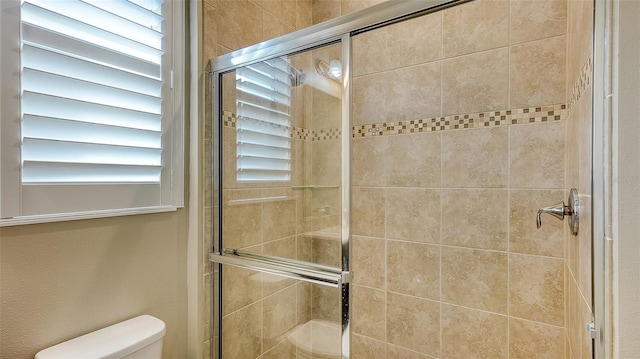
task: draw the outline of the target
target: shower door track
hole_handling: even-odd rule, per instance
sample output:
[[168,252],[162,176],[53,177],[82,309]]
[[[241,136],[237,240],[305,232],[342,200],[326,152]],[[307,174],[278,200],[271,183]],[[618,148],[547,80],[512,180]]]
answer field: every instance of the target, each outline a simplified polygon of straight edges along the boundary
[[[350,276],[350,222],[351,190],[350,186],[351,174],[351,92],[352,72],[351,37],[357,34],[464,3],[473,0],[397,0],[384,2],[366,9],[336,18],[289,34],[235,51],[209,60],[210,88],[212,88],[213,140],[213,209],[214,247],[208,258],[217,265],[218,290],[217,299],[219,304],[222,298],[222,276],[221,265],[230,265],[320,284],[338,287],[342,296],[341,307],[341,359],[350,359]],[[222,160],[222,136],[221,125],[222,75],[248,65],[280,56],[290,55],[337,42],[341,43],[343,62],[343,73],[341,106],[341,186],[341,268],[332,268],[299,261],[291,261],[268,256],[251,254],[234,249],[224,249],[222,241]],[[214,320],[218,333],[218,343],[222,344],[222,307],[218,305]],[[222,357],[222,345],[218,345],[217,359],[233,359]]]

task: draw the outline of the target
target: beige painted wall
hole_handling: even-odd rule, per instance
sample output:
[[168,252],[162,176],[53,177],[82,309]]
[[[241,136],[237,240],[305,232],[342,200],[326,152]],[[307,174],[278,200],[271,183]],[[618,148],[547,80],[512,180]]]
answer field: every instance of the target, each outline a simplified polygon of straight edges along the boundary
[[617,195],[613,205],[617,207],[617,216],[614,220],[614,225],[617,229],[614,239],[616,250],[615,259],[617,266],[615,275],[617,290],[614,294],[617,315],[615,319],[615,350],[618,358],[640,358],[640,307],[638,303],[640,296],[640,241],[638,233],[640,233],[640,193],[638,189],[640,185],[640,141],[640,122],[637,117],[640,110],[640,50],[638,46],[640,39],[640,24],[637,19],[640,14],[640,2],[623,0],[618,2],[619,6],[617,29],[613,29],[619,37],[619,42],[617,87],[614,88],[614,102],[618,105],[617,128],[614,135],[618,137],[613,147],[615,154],[614,169],[617,165],[617,172],[614,176],[614,186],[617,186]]
[[168,327],[164,342],[164,359],[186,358],[186,226],[187,214],[185,210],[175,212],[0,228],[0,359],[31,359],[39,350],[77,336],[141,314],[150,314],[164,321]]

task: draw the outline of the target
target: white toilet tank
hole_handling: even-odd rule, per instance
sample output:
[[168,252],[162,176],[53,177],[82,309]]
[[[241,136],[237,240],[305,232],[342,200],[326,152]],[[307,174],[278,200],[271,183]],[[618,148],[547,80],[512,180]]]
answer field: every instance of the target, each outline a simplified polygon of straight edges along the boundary
[[162,355],[162,342],[166,330],[164,321],[148,315],[142,315],[73,339],[56,345],[36,353],[35,359],[145,359],[160,359]]

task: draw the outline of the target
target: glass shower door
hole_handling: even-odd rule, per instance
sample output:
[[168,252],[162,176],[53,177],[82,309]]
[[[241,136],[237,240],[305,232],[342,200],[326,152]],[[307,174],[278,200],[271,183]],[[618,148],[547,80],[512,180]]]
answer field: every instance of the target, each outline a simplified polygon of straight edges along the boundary
[[218,314],[221,321],[218,353],[221,358],[341,358],[343,285],[341,216],[342,212],[341,185],[341,45],[337,43],[288,56],[281,56],[239,67],[218,76],[219,94],[218,122],[217,129],[220,142],[217,171],[217,203],[218,239],[210,260],[219,263],[219,279]]

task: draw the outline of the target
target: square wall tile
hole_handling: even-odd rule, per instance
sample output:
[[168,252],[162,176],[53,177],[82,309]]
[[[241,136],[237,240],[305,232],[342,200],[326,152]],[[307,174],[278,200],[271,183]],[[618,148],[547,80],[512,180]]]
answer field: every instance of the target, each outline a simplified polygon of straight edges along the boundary
[[[387,26],[388,34],[386,46],[383,50],[388,58],[388,63],[391,68],[397,68],[439,60],[442,52],[442,13],[436,12]],[[402,53],[402,57],[397,55]],[[380,49],[377,45],[375,48]]]
[[[245,26],[245,24],[262,24],[262,20],[263,8],[254,2],[245,0],[219,0],[216,9],[218,12],[216,20],[218,39],[218,43],[233,50],[237,50],[262,41],[262,26]],[[244,21],[240,22],[236,19],[243,19]]]
[[386,262],[387,274],[387,290],[400,293],[429,299],[440,300],[440,250],[439,246],[427,244],[395,241],[388,240],[387,243],[387,258]]
[[508,206],[508,191],[504,189],[459,189],[455,190],[443,189],[442,194],[442,243],[448,245],[505,251],[507,250],[507,240],[508,214],[505,210]]
[[510,2],[511,9],[510,14],[511,18],[510,22],[511,26],[510,32],[511,38],[511,44],[516,44],[566,34],[567,28],[567,0],[519,0]]
[[437,302],[388,292],[387,297],[387,343],[407,348],[421,353],[438,357],[440,354],[440,304]]
[[384,341],[380,341],[364,336],[352,333],[351,338],[351,356],[354,358],[384,358],[386,350],[386,345]]
[[223,190],[223,243],[224,247],[237,249],[261,243],[262,239],[263,219],[263,208],[261,203],[255,203],[236,201],[239,200],[257,198],[261,198],[261,190]]
[[[260,359],[297,359],[297,354],[296,356],[297,349],[293,342],[288,340],[283,340],[272,348],[270,349],[261,356]],[[209,358],[208,356],[203,358]]]
[[567,29],[568,43],[567,52],[569,56],[567,81],[568,85],[568,91],[571,91],[571,86],[578,80],[580,72],[583,66],[592,55],[593,51],[593,21],[594,5],[592,1],[582,0],[567,1],[568,25]]
[[265,242],[282,238],[294,236],[296,233],[296,201],[293,199],[288,199],[284,200],[280,200],[263,203],[263,222],[264,226],[263,231],[263,239]]
[[441,116],[441,64],[438,62],[423,64],[392,70],[386,73],[386,87],[384,95],[387,115],[386,122],[392,122],[414,120]]
[[563,326],[565,322],[564,317],[564,260],[560,259],[516,254],[511,254],[509,258],[509,315],[521,318],[559,326]]
[[566,103],[566,35],[510,47],[510,107],[515,108]]
[[385,340],[385,325],[386,327],[385,317],[386,295],[384,290],[379,290],[358,286],[353,286],[353,302],[351,306],[352,310],[353,326],[353,332],[359,334],[380,340]]
[[535,322],[511,318],[509,321],[509,357],[514,359],[519,358],[525,359],[527,358],[564,359],[565,330],[561,327],[553,326]]
[[432,243],[440,243],[440,190],[422,189],[388,188],[386,192],[386,202],[385,206],[386,220],[386,238],[419,242]]
[[480,358],[490,358],[495,359],[508,358],[508,317],[504,315],[499,315],[467,308],[443,304],[441,316],[442,330],[442,356],[446,358],[459,358],[463,359]]
[[478,0],[453,7],[443,11],[443,31],[444,57],[452,57],[507,46],[509,39],[509,1],[497,0]]
[[507,299],[508,295],[507,278],[507,253],[481,250],[476,250],[442,246],[442,301],[445,302],[503,314],[507,314]]
[[336,185],[340,183],[341,167],[341,144],[339,139],[332,139],[334,140],[314,141],[312,143],[311,163],[307,162],[306,165],[311,167],[312,183],[326,185]]
[[441,157],[440,153],[441,147],[441,133],[417,133],[417,134],[390,136],[382,136],[386,141],[384,167],[384,175],[388,186],[411,187],[440,187],[441,179]]
[[296,19],[296,6],[297,0],[267,0],[261,2],[262,7],[268,12],[272,14],[276,17],[287,26],[294,27]]
[[389,69],[389,57],[386,49],[380,47],[379,44],[387,44],[388,31],[389,27],[386,26],[359,34],[352,37],[352,62],[353,76],[357,77],[368,74],[384,71]]
[[[263,11],[262,28],[262,37],[261,41],[266,41],[286,34],[295,31],[295,24],[289,24],[268,11]],[[280,14],[289,14],[292,16],[284,16],[288,18],[293,17],[294,23],[295,23],[295,13],[290,11],[285,11]],[[266,4],[277,4],[283,1],[267,1]]]
[[324,21],[332,19],[341,15],[341,0],[313,0],[312,4],[313,24],[317,24]]
[[[203,55],[205,61],[216,56],[216,45],[218,41],[217,36],[216,8],[207,2],[203,2],[203,15],[202,19],[204,28],[202,33],[203,37],[202,41],[203,47]],[[205,139],[211,139],[211,121],[205,121]],[[210,100],[212,97],[208,96],[204,99],[209,103],[205,105],[205,111],[209,112],[205,118],[213,118],[210,117],[212,106],[210,106]],[[209,91],[212,87],[208,87],[205,91]]]
[[320,319],[340,323],[341,313],[341,294],[340,289],[317,284],[312,284],[312,313],[313,319]]
[[263,274],[255,271],[231,266],[225,266],[222,271],[222,279],[223,283],[232,283],[232,285],[226,285],[222,292],[223,296],[222,307],[223,305],[223,314],[228,314],[248,305],[256,302],[260,300],[262,295],[262,279]]
[[340,267],[341,263],[341,241],[337,238],[328,236],[318,235],[312,237],[312,248],[313,258],[312,262],[319,264],[337,267]]
[[509,239],[510,243],[509,248],[511,252],[564,258],[564,234],[563,229],[566,225],[565,221],[560,221],[547,214],[542,214],[542,227],[537,230],[536,223],[537,209],[567,200],[564,191],[560,190],[510,190],[509,217],[510,215]]
[[567,311],[568,315],[567,322],[567,331],[569,344],[574,358],[583,358],[582,353],[583,348],[582,345],[582,333],[584,330],[584,323],[581,322],[580,307],[582,300],[575,281],[572,276],[569,280],[568,292],[569,290],[569,299],[568,301],[569,307]]
[[372,137],[356,138],[352,140],[352,152],[351,156],[352,160],[352,185],[357,186],[362,186],[383,187],[387,185],[387,175],[388,170],[385,165],[387,162],[385,156],[390,139],[397,136],[378,136]]
[[580,106],[573,109],[567,118],[565,128],[565,148],[566,152],[565,157],[565,182],[566,186],[573,186],[579,183],[580,159],[581,154],[580,151],[580,124],[579,120],[580,110]]
[[387,113],[385,106],[385,102],[383,98],[386,90],[388,78],[387,73],[375,73],[373,74],[357,77],[352,80],[353,85],[352,90],[353,100],[352,104],[353,124],[355,126],[368,124],[381,123],[385,122]]
[[442,132],[442,186],[449,188],[471,187],[480,188],[507,188],[508,177],[508,126],[499,127],[448,131]]
[[254,359],[260,355],[262,346],[261,340],[262,302],[258,302],[222,318],[223,322],[222,327],[225,334],[225,341],[222,350],[223,356],[227,358],[250,359]]
[[384,239],[380,239],[352,236],[352,251],[351,262],[353,274],[353,284],[381,289],[385,289],[385,283],[386,273],[385,269],[386,255],[386,243]]
[[[509,51],[505,48],[494,50],[443,60],[443,74],[442,87],[443,115],[457,115],[506,109],[508,108],[509,85]],[[481,3],[477,1],[466,4]],[[460,32],[460,28],[455,31]]]
[[263,304],[263,320],[262,324],[263,346],[263,351],[266,351],[275,346],[281,340],[283,335],[291,330],[297,325],[296,316],[296,285],[290,287],[264,299]]
[[313,319],[312,312],[312,283],[303,282],[299,281],[296,285],[297,296],[296,308],[297,306],[297,324],[303,324]]
[[[297,248],[296,237],[290,237],[278,240],[263,244],[263,254],[276,256],[291,259],[296,259],[297,255]],[[263,273],[263,296],[267,296],[295,284],[295,279],[290,279],[280,276]]]
[[385,234],[385,188],[354,187],[352,190],[352,225],[351,229],[353,235],[383,238]]
[[559,189],[564,187],[565,147],[565,125],[561,120],[550,123],[530,124],[509,126],[510,134],[509,182],[510,188],[554,188]]
[[312,0],[298,0],[296,3],[296,31],[313,25],[312,12]]

